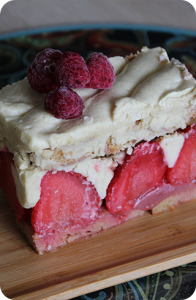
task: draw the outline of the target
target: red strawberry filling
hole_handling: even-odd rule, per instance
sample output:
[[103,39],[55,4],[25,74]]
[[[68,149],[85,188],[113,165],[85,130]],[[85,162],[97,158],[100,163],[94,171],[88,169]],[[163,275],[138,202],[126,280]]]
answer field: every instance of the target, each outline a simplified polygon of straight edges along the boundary
[[185,140],[179,156],[173,168],[168,168],[167,173],[167,179],[169,183],[174,184],[178,184],[187,183],[191,182],[196,179],[196,125],[195,125],[188,127],[184,132]]
[[135,202],[134,207],[134,209],[145,210],[150,210],[156,206],[160,203],[165,199],[176,194],[188,191],[192,188],[195,183],[182,184],[178,185],[172,185],[166,182],[164,182],[159,186],[149,191],[145,194],[140,196]]
[[122,166],[119,165],[111,182],[109,186],[107,191],[106,202],[107,207],[111,213],[123,212],[134,208],[136,200],[147,192],[159,186],[163,183],[167,166],[163,158],[163,152],[158,142],[150,143],[146,142],[139,145],[134,149],[132,155],[127,155],[124,162]]
[[196,125],[188,126],[185,130],[181,132],[185,137],[185,141],[178,158],[173,168],[168,168],[163,157],[163,152],[160,146],[155,146],[158,142],[145,143],[141,144],[134,149],[132,155],[127,155],[124,164],[116,169],[115,174],[108,188],[106,199],[106,205],[111,213],[122,212],[131,209],[150,210],[166,198],[179,193],[188,191],[195,184],[196,176]]
[[55,228],[71,226],[78,226],[83,227],[91,223],[97,218],[100,207],[99,204],[101,199],[93,185],[82,175],[72,172],[67,173],[63,171],[59,171],[56,173],[48,172],[43,178],[41,184],[41,195],[40,199],[36,205],[31,211],[31,223],[35,231],[39,233],[42,233],[46,231],[50,231]]
[[37,233],[42,235],[48,233],[60,232],[66,228],[72,228],[73,232],[75,227],[82,228],[86,228],[100,218],[103,213],[103,208],[107,213],[107,219],[113,215],[117,217],[113,222],[119,223],[119,216],[126,217],[126,213],[134,209],[147,210],[151,209],[169,196],[189,190],[195,184],[196,176],[196,124],[181,132],[185,137],[185,141],[178,158],[173,168],[168,168],[164,158],[164,154],[162,149],[157,141],[151,142],[144,142],[135,147],[131,155],[126,155],[125,159],[123,164],[118,166],[111,181],[107,190],[106,201],[106,211],[103,205],[100,209],[100,198],[94,186],[82,175],[72,172],[67,173],[63,171],[49,172],[42,178],[40,199],[32,209],[26,209],[21,206],[17,198],[14,180],[12,175],[13,159],[13,155],[8,152],[0,152],[0,185],[6,194],[8,201],[16,216],[18,222],[22,221],[30,214],[31,223],[33,228]]

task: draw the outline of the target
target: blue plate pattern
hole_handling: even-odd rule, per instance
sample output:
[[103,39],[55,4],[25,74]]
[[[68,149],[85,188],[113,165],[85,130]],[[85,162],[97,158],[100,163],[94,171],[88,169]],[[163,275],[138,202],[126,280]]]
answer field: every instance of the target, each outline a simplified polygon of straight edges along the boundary
[[127,26],[119,28],[114,28],[110,27],[102,29],[99,28],[89,29],[89,27],[81,29],[72,29],[68,30],[61,28],[55,30],[55,28],[39,30],[30,33],[26,32],[11,34],[4,36],[0,36],[0,88],[6,85],[19,80],[25,77],[27,73],[27,69],[37,53],[49,47],[65,51],[75,51],[80,53],[85,59],[93,52],[101,52],[110,57],[116,55],[120,55],[124,56],[130,53],[135,53],[145,46],[150,48],[160,46],[166,49],[170,58],[175,57],[185,64],[191,73],[196,77],[196,33],[192,32],[182,32],[178,30],[149,29],[144,26],[136,27]]

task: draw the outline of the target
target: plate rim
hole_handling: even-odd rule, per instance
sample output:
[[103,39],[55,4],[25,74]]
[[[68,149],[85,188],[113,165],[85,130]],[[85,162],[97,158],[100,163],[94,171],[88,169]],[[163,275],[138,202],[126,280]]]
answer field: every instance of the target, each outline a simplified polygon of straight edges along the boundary
[[63,31],[83,30],[88,29],[96,30],[97,29],[101,29],[105,30],[106,29],[137,30],[156,31],[156,32],[171,33],[178,35],[187,35],[191,37],[192,37],[196,36],[196,31],[194,30],[189,29],[185,29],[174,27],[161,26],[145,24],[122,23],[87,23],[85,24],[72,24],[62,25],[48,26],[44,26],[34,27],[26,29],[22,29],[5,33],[0,34],[0,41],[4,41],[2,40],[10,38],[15,38],[21,35],[25,35],[26,36],[35,34],[52,32]]

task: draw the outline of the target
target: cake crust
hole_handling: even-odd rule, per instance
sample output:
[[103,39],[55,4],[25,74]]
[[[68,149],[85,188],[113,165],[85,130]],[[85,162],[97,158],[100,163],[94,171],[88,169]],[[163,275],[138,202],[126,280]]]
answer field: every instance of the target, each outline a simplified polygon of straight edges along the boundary
[[191,186],[188,191],[183,191],[167,198],[160,203],[151,210],[151,211],[153,215],[157,215],[165,212],[174,210],[175,208],[176,207],[182,204],[184,204],[188,202],[196,200],[196,185]]
[[129,212],[125,214],[121,214],[114,216],[103,206],[99,213],[98,217],[94,223],[82,228],[67,228],[47,234],[39,235],[38,233],[34,232],[30,223],[28,220],[18,223],[18,226],[20,230],[24,235],[30,244],[39,254],[43,254],[46,252],[51,252],[55,251],[60,247],[62,247],[69,243],[71,243],[79,240],[88,238],[98,234],[103,231],[110,229],[130,220],[140,217],[144,214],[144,211],[138,210],[134,210]]

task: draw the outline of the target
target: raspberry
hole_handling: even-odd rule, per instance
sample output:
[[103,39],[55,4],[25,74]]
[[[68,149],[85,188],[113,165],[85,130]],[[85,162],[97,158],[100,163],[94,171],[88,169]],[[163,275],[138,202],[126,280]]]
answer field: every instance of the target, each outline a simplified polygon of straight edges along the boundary
[[46,111],[50,113],[55,117],[59,119],[71,119],[76,118],[82,115],[84,104],[83,106],[83,101],[79,95],[75,92],[68,88],[64,86],[63,86],[58,89],[56,89],[52,91],[46,96],[45,103],[45,107]]
[[89,83],[90,77],[90,75],[85,61],[82,56],[81,57],[78,53],[70,52],[64,52],[63,56],[59,62],[57,64],[55,74],[56,72],[56,77],[60,84],[66,86],[70,88],[81,88],[85,86],[88,81]]
[[107,89],[111,88],[115,80],[115,74],[113,66],[105,55],[101,53],[93,53],[87,61],[87,66],[89,70],[91,76],[91,80],[87,83],[85,87],[87,88],[100,89]]
[[32,88],[41,93],[47,93],[56,88],[60,86],[57,82],[55,75],[55,68],[56,64],[62,56],[63,55],[61,51],[48,48],[37,54],[34,60],[31,65],[28,69],[28,73],[27,76],[29,83],[30,84]]

